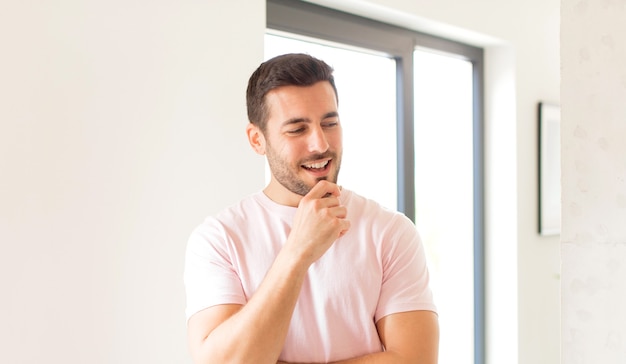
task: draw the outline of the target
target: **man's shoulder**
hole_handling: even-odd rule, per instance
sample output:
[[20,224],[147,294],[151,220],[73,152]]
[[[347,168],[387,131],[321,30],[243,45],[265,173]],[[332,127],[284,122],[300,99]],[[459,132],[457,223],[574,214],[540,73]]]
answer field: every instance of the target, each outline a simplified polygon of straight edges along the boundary
[[243,222],[258,219],[259,211],[263,208],[258,200],[257,192],[255,193],[244,197],[238,201],[227,206],[216,212],[206,216],[198,228],[207,227],[217,227],[240,226]]
[[359,229],[366,229],[381,234],[394,234],[404,232],[410,230],[415,230],[415,224],[405,214],[396,210],[386,207],[374,200],[363,196],[353,191],[349,191],[344,202],[348,210],[348,217],[353,225]]
[[375,200],[364,196],[352,190],[346,190],[346,198],[344,202],[348,208],[368,217],[377,218],[385,217],[390,218],[396,218],[405,216],[404,214],[396,210],[387,207]]
[[247,196],[215,213],[206,216],[201,223],[196,226],[192,232],[191,237],[192,240],[197,240],[203,243],[207,241],[226,241],[239,234],[243,231],[249,230],[252,223],[258,222],[260,214],[258,211],[262,208],[255,193]]
[[218,219],[245,216],[246,213],[252,210],[259,208],[260,204],[258,197],[259,193],[258,192],[246,196],[242,198],[236,202],[224,208],[215,214],[209,217],[217,218]]

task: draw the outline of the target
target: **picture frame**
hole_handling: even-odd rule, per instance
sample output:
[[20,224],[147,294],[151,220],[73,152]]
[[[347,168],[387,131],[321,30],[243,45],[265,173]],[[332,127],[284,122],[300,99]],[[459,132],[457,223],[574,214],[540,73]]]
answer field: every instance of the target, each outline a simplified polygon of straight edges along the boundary
[[538,105],[538,208],[538,231],[541,236],[559,235],[561,228],[561,181],[560,154],[561,150],[560,135],[560,106],[556,104],[541,102]]

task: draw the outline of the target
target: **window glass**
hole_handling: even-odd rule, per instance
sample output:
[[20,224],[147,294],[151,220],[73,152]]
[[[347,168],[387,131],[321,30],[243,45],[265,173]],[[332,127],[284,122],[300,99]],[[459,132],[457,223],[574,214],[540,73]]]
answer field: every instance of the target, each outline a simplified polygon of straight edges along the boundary
[[432,286],[438,308],[441,331],[440,338],[440,364],[469,364],[474,362],[473,319],[474,302],[473,203],[473,143],[472,64],[464,59],[426,50],[416,50],[414,54],[415,129],[415,197],[416,225],[423,239],[427,251]]

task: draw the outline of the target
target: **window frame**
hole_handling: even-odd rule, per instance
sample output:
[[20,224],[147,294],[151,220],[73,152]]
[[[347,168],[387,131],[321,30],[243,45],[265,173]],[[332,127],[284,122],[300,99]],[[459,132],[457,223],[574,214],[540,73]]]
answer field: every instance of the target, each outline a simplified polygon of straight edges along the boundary
[[266,28],[306,36],[373,50],[387,54],[396,60],[397,90],[397,170],[398,210],[415,222],[415,184],[413,80],[413,52],[417,47],[426,48],[461,57],[473,64],[473,178],[474,240],[473,244],[474,256],[474,364],[484,364],[486,336],[485,331],[485,262],[484,161],[484,49],[451,40],[340,11],[297,0],[267,0],[266,17]]

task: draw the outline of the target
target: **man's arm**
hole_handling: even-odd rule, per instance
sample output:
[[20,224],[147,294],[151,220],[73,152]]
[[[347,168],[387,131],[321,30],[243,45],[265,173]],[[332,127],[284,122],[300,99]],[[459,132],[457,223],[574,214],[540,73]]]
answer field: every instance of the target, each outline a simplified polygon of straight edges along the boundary
[[276,361],[282,349],[293,311],[306,271],[306,265],[291,259],[290,255],[285,253],[277,258],[258,290],[246,305],[219,305],[208,308],[193,315],[188,322],[188,339],[191,353],[194,363],[241,363],[245,362],[268,363]]
[[325,181],[320,181],[300,202],[289,237],[256,292],[245,305],[218,305],[203,310],[191,316],[188,322],[188,340],[192,357],[195,364],[222,363],[275,363],[281,353],[295,306],[309,266],[323,255],[338,237],[349,228],[349,223],[345,218],[347,214],[345,207],[340,205],[339,198],[340,191],[338,185]]
[[[377,328],[382,342],[385,348],[385,352],[377,353],[333,363],[334,364],[402,364],[406,363],[417,364],[436,364],[438,360],[439,332],[438,317],[436,313],[429,311],[411,311],[393,314],[384,317],[377,322]],[[277,364],[289,364],[283,362]]]
[[[427,364],[436,364],[438,360],[439,336],[439,327],[437,314],[431,311],[411,311],[393,314],[384,317],[378,321],[377,326],[378,332],[386,351],[382,353],[376,354],[380,360],[371,361],[371,363],[404,363]],[[347,361],[345,363],[370,363],[370,361]]]

